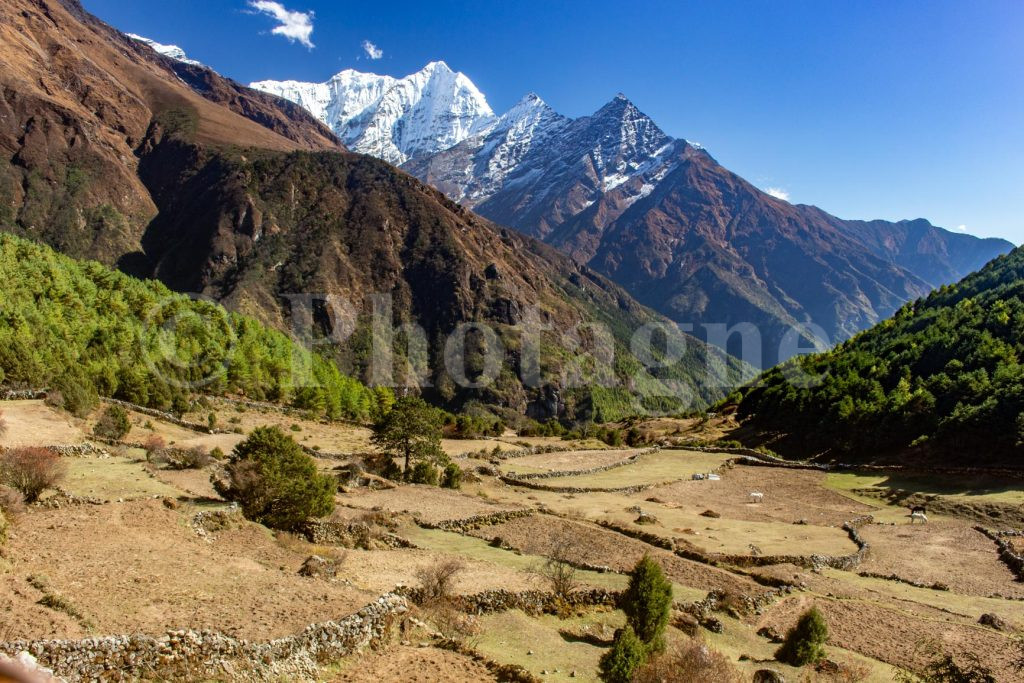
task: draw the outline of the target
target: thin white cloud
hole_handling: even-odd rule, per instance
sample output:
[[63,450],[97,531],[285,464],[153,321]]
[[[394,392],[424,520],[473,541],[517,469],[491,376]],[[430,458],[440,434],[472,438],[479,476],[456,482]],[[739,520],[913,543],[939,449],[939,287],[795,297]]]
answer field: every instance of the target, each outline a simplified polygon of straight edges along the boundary
[[383,50],[370,41],[365,39],[362,44],[362,47],[367,57],[372,60],[377,60],[383,58]]
[[790,197],[789,192],[780,188],[774,187],[769,187],[764,189],[765,193],[777,199],[785,201],[789,201]]
[[291,42],[297,42],[309,48],[315,47],[310,38],[314,28],[312,11],[304,12],[288,10],[281,3],[271,0],[250,0],[248,5],[258,12],[274,18],[279,24],[272,29],[273,34],[283,36]]
[[960,232],[967,232],[967,226],[964,224],[962,224],[957,226],[956,230]]

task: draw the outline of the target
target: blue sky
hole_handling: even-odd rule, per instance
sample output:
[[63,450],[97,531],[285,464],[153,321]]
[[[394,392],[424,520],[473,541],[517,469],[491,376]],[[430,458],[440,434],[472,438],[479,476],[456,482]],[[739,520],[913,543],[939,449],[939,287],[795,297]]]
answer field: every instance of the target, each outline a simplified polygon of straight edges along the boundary
[[[311,34],[301,16],[282,17],[288,30],[273,32],[282,22],[267,13],[253,13],[245,0],[179,0],[159,4],[129,0],[83,0],[86,8],[121,30],[180,45],[191,56],[238,80],[280,79],[323,80],[345,67],[403,76],[438,58],[470,76],[499,113],[533,90],[564,115],[590,114],[621,90],[669,134],[702,143],[720,162],[762,188],[781,188],[795,202],[815,204],[843,218],[927,218],[944,227],[1024,243],[1024,3],[1019,0],[888,0],[875,2],[828,0],[739,2],[537,1],[329,2],[325,0],[281,0],[284,9],[310,13]],[[383,56],[369,60],[363,42],[370,41]]]

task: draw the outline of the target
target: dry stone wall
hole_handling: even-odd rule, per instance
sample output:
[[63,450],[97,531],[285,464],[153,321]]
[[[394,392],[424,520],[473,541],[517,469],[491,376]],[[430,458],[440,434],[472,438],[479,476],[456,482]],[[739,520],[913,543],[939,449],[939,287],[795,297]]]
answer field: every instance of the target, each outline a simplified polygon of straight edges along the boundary
[[985,535],[996,543],[998,550],[1000,560],[1010,569],[1019,581],[1024,581],[1024,556],[1016,552],[1013,547],[1006,539],[1006,537],[1020,536],[1024,536],[1022,532],[1013,530],[1001,531],[996,531],[980,526],[975,526],[974,529]]
[[519,481],[563,477],[580,476],[597,473],[629,465],[635,463],[637,459],[645,455],[660,451],[660,447],[653,447],[638,452],[622,460],[610,464],[577,470],[519,474],[512,471],[507,472],[505,476],[516,479]]
[[312,625],[295,635],[266,642],[253,642],[210,631],[185,630],[169,632],[165,636],[127,635],[88,638],[80,640],[43,640],[0,643],[0,652],[13,657],[26,651],[38,660],[39,664],[68,681],[132,681],[141,679],[166,680],[236,680],[241,681],[316,680],[320,664],[343,657],[386,640],[398,618],[408,610],[408,600],[401,595],[389,592],[355,614],[339,620]]

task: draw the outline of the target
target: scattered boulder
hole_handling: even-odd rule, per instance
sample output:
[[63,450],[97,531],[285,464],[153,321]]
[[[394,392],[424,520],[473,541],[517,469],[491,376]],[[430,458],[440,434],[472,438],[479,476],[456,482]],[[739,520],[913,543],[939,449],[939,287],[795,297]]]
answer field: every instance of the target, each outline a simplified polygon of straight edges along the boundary
[[653,515],[647,513],[641,512],[638,517],[634,521],[634,523],[639,525],[660,524],[658,518]]
[[774,643],[782,643],[784,639],[776,629],[770,626],[765,626],[757,631],[757,635],[765,638]]
[[316,555],[312,555],[304,561],[298,572],[300,576],[315,578],[320,578],[331,579],[336,577],[340,563],[338,560],[332,560]]
[[752,679],[753,683],[785,683],[785,678],[779,673],[770,669],[763,669],[756,671]]
[[700,624],[694,616],[684,612],[677,612],[672,615],[671,625],[686,634],[692,637],[697,635]]
[[1004,619],[993,613],[985,613],[979,618],[978,623],[998,631],[1007,631],[1011,630],[1010,626]]
[[167,508],[171,510],[176,510],[178,507],[178,501],[170,497],[166,497],[162,499],[162,504]]
[[714,617],[707,617],[700,622],[700,625],[713,633],[719,634],[723,632],[724,627],[721,621]]
[[722,515],[712,510],[708,509],[700,513],[700,516],[711,518],[720,518]]

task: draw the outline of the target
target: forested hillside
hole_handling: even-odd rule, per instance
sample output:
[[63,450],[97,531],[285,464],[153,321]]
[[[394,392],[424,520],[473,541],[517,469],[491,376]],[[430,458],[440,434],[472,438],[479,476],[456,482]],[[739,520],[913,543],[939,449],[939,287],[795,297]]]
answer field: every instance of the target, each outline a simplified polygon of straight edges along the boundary
[[[288,337],[247,317],[231,313],[216,304],[177,294],[158,282],[138,280],[90,261],[77,261],[38,244],[0,232],[0,382],[8,386],[57,388],[72,411],[92,402],[97,393],[164,410],[182,410],[192,390],[212,394],[235,394],[292,404],[332,418],[370,416],[378,394],[339,372],[334,364],[297,347]],[[296,377],[307,386],[296,386]]]
[[[739,414],[756,433],[759,441],[768,441],[783,454],[857,460],[902,454],[937,464],[976,465],[1017,465],[1024,454],[1024,371],[1024,251],[1020,248],[996,259],[958,284],[941,288],[925,298],[905,305],[891,318],[827,353],[805,357],[798,362],[768,371],[754,384],[728,399],[739,400]],[[806,388],[787,379],[797,367],[822,379]]]

